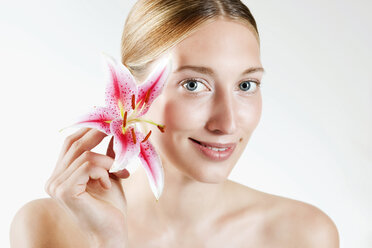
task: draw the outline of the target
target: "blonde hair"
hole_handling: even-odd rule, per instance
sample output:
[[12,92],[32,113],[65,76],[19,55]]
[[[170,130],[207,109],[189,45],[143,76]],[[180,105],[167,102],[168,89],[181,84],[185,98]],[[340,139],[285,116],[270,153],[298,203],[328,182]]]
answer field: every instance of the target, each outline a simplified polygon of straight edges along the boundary
[[202,24],[206,24],[219,18],[236,21],[246,24],[254,34],[260,45],[259,35],[255,20],[250,11],[240,0],[138,0],[130,11],[125,23],[121,44],[121,50],[122,62],[137,79],[144,77],[147,72],[148,66],[151,62],[159,57],[165,52],[177,44],[199,28]]

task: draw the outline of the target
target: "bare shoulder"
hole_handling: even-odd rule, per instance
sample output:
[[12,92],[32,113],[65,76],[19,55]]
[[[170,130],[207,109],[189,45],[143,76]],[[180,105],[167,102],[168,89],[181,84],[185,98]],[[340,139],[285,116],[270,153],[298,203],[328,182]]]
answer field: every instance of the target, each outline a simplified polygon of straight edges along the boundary
[[64,209],[52,198],[41,198],[29,202],[22,206],[17,212],[12,221],[10,229],[10,242],[12,248],[23,247],[74,247],[74,245],[79,244],[79,247],[88,247],[81,242],[85,240],[78,228]]
[[[255,235],[261,239],[259,243],[275,247],[315,247],[320,248],[324,247],[331,248],[339,248],[339,236],[337,228],[334,222],[329,216],[316,206],[297,200],[292,199],[255,190],[240,184],[236,184],[235,187],[240,188],[242,196],[240,199],[254,199],[245,201],[247,207],[243,216],[249,220],[256,219],[261,224],[257,224],[256,234]],[[247,230],[253,230],[249,226]]]
[[331,248],[339,248],[339,236],[337,228],[334,222],[329,216],[316,206],[300,201],[279,196],[273,196],[273,207],[270,220],[271,226],[276,230],[271,230],[271,234],[275,236],[279,239],[285,239],[302,247],[316,247],[320,248],[324,247]]

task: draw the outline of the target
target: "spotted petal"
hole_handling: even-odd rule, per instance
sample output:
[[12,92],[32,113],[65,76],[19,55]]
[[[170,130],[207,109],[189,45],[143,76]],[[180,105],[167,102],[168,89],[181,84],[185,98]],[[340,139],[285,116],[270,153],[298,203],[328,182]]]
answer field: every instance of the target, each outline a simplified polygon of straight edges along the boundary
[[122,119],[118,118],[111,122],[110,129],[114,137],[114,142],[113,149],[115,153],[115,160],[112,166],[108,172],[116,172],[122,170],[126,167],[130,160],[139,154],[140,151],[139,142],[136,138],[136,143],[134,143],[132,132],[139,133],[135,131],[134,125],[127,126],[124,135],[122,129]]
[[151,104],[156,97],[160,95],[162,90],[171,71],[171,58],[169,54],[168,57],[161,59],[149,75],[145,80],[145,81],[138,86],[138,94],[137,103],[141,101],[139,106],[140,110],[142,106],[146,101],[146,104],[143,109],[138,115],[139,116],[146,114]]
[[95,107],[91,113],[85,115],[80,117],[75,125],[83,126],[88,127],[95,128],[107,134],[111,133],[109,120],[110,121],[114,119],[115,119],[115,114],[111,109],[104,107]]
[[[145,170],[151,189],[155,196],[158,201],[162,193],[164,185],[164,172],[161,160],[154,147],[148,139],[144,142],[140,142],[140,151],[139,155],[138,155]],[[140,135],[139,140],[143,140],[145,138],[141,132]]]
[[103,53],[102,54],[108,68],[109,76],[108,74],[109,81],[106,88],[105,99],[107,108],[110,108],[118,114],[116,115],[122,114],[126,111],[130,112],[132,109],[132,95],[135,95],[135,98],[137,98],[137,91],[136,82],[134,78],[130,72],[122,63],[117,61],[112,57]]

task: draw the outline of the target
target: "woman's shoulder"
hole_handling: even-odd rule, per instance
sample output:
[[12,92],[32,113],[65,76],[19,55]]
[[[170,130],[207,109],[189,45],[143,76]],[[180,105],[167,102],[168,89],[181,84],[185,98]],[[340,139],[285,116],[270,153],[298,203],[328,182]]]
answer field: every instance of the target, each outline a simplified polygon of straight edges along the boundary
[[11,247],[29,247],[31,243],[33,247],[72,247],[79,243],[79,247],[87,247],[82,242],[84,239],[79,229],[67,212],[52,198],[39,198],[26,203],[16,213],[12,221],[10,229],[10,237]]
[[[332,220],[327,214],[317,207],[311,204],[301,201],[256,190],[238,183],[232,182],[232,185],[238,193],[239,197],[237,197],[242,204],[244,210],[241,215],[251,224],[253,220],[257,220],[258,229],[263,239],[272,241],[296,243],[302,247],[338,247],[339,238],[336,226]],[[247,230],[253,230],[248,225]]]

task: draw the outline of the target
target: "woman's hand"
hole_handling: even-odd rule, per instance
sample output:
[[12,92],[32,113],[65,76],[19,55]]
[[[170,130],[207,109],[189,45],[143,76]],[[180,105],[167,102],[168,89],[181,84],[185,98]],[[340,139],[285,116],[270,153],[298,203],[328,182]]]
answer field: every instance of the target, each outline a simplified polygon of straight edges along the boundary
[[128,234],[126,220],[126,199],[119,178],[126,178],[130,176],[126,169],[120,172],[113,174],[109,174],[109,170],[114,161],[114,153],[112,147],[112,139],[105,155],[95,153],[90,150],[100,143],[107,135],[95,129],[87,128],[83,128],[66,138],[55,168],[51,176],[45,185],[46,192],[60,204],[65,209],[70,213],[77,224],[87,236],[92,247],[126,247]]

